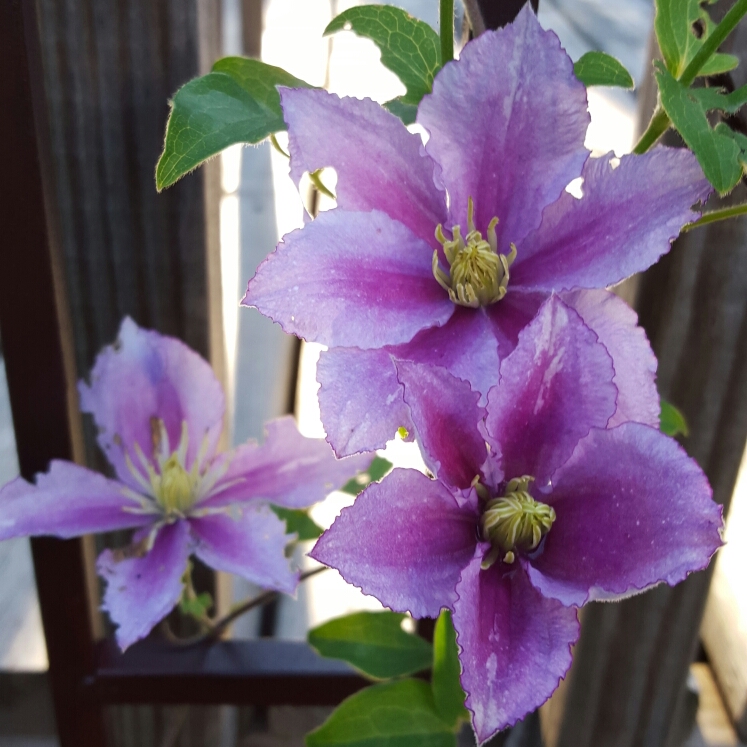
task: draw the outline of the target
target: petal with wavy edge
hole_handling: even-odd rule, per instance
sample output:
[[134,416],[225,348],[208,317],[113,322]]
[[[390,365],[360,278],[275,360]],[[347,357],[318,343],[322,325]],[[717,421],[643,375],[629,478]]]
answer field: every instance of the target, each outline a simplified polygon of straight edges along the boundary
[[298,579],[298,573],[293,572],[285,555],[285,547],[292,537],[286,535],[285,523],[266,505],[242,507],[236,515],[216,514],[190,519],[193,534],[197,541],[194,552],[203,562],[214,569],[238,575],[266,589],[275,589],[289,594],[294,592]]
[[344,579],[396,611],[408,611],[415,617],[436,617],[443,607],[450,607],[456,599],[455,587],[462,569],[475,553],[477,517],[472,510],[459,508],[454,497],[444,485],[414,470],[396,469],[380,483],[373,483],[358,497],[353,505],[342,510],[330,529],[323,534],[309,554],[318,561],[337,569]]
[[607,427],[613,427],[627,421],[639,422],[658,428],[659,422],[660,402],[656,384],[657,361],[643,329],[637,325],[638,315],[621,299],[614,294],[605,290],[571,291],[562,295],[563,301],[576,310],[589,328],[593,330],[612,358],[615,373],[613,381],[618,390],[617,409]]
[[693,154],[686,149],[676,149],[659,146],[645,154],[622,156],[616,169],[611,165],[614,154],[588,160],[583,172],[583,196],[580,200],[566,192],[543,213],[541,226],[519,245],[517,258],[511,269],[511,285],[554,292],[577,288],[603,288],[614,284],[637,272],[647,269],[666,253],[684,225],[697,219],[700,213],[691,209],[694,204],[707,198],[712,190]]
[[588,153],[583,144],[589,120],[585,88],[573,75],[573,64],[553,32],[543,30],[532,11],[526,6],[513,23],[498,31],[487,31],[465,46],[458,61],[447,63],[434,80],[433,93],[422,98],[416,120],[431,134],[425,149],[441,167],[441,176],[450,195],[450,222],[466,227],[468,197],[474,199],[476,227],[484,233],[494,215],[501,220],[497,228],[500,250],[508,254],[509,242],[519,242],[539,224],[544,207],[557,199],[570,181],[579,176]]
[[140,504],[122,494],[123,485],[73,463],[53,460],[48,473],[36,475],[36,485],[19,478],[5,485],[0,492],[0,540],[23,536],[51,535],[63,538],[68,538],[86,534],[131,528],[151,524],[157,516],[131,513],[126,508],[140,508]]
[[432,248],[402,224],[379,211],[364,213],[337,209],[323,213],[302,229],[286,235],[275,251],[262,263],[249,285],[242,304],[257,307],[260,312],[278,322],[286,332],[330,346],[352,346],[367,349],[409,341],[420,329],[445,323],[453,313],[454,305],[432,275]]
[[327,442],[321,439],[304,437],[299,432],[293,416],[286,416],[266,423],[266,438],[261,446],[251,443],[244,444],[218,458],[228,464],[227,471],[208,496],[198,506],[217,507],[257,500],[265,500],[280,506],[295,508],[307,507],[325,498],[329,492],[343,485],[358,472],[367,468],[373,458],[370,454],[338,460]]
[[140,489],[125,463],[126,452],[137,465],[134,449],[136,443],[149,458],[153,453],[152,419],[160,419],[165,423],[172,452],[180,442],[183,421],[187,423],[189,432],[187,463],[188,468],[196,456],[205,437],[208,441],[207,457],[214,452],[221,431],[225,404],[223,392],[209,364],[179,340],[140,328],[128,317],[121,324],[117,342],[99,353],[90,376],[90,385],[82,381],[78,384],[81,410],[92,414],[99,430],[98,441],[121,480],[135,489]]
[[191,543],[188,523],[183,520],[163,527],[158,532],[152,547],[146,554],[126,557],[120,552],[109,550],[102,552],[97,561],[97,572],[107,581],[102,607],[118,627],[115,636],[120,647],[123,651],[138,640],[146,636],[155,625],[168,614],[180,599],[183,588],[182,578],[186,569]]
[[453,376],[446,369],[405,361],[395,361],[398,377],[404,387],[404,399],[410,410],[426,464],[442,482],[459,489],[468,489],[476,476],[480,476],[483,465],[488,455],[485,440],[478,430],[478,424],[485,418],[485,410],[478,406],[480,395],[472,390],[469,383]]
[[610,430],[594,430],[579,443],[571,458],[553,476],[553,493],[545,499],[555,508],[557,518],[546,538],[540,552],[528,568],[532,582],[545,596],[552,596],[567,605],[579,605],[594,599],[616,599],[637,592],[662,581],[673,585],[683,580],[690,572],[703,569],[720,545],[721,507],[713,502],[707,479],[699,467],[674,440],[646,425],[627,423]]
[[453,617],[462,668],[461,683],[467,695],[466,706],[472,713],[472,722],[479,744],[483,744],[497,732],[513,724],[547,700],[571,665],[571,646],[578,637],[579,627],[576,610],[565,608],[555,600],[545,598],[532,586],[520,565],[508,569],[504,563],[497,563],[487,570],[481,570],[479,553],[464,570],[457,587],[458,599],[454,607]]
[[587,434],[592,427],[604,427],[615,411],[617,390],[613,383],[614,369],[608,352],[576,312],[565,304],[555,295],[543,305],[534,321],[520,334],[517,348],[502,362],[500,383],[489,392],[486,425],[507,478],[530,475],[536,478],[539,488],[545,485],[556,468],[568,459],[579,439]]
[[446,215],[445,194],[436,188],[433,178],[434,164],[430,157],[422,153],[422,142],[419,135],[409,133],[398,118],[370,99],[342,98],[322,90],[281,88],[280,92],[285,122],[288,126],[291,161],[291,177],[298,187],[302,174],[331,166],[337,173],[336,193],[338,206],[345,210],[366,212],[377,208],[407,226],[413,233],[437,248],[434,233],[437,225],[444,222]]

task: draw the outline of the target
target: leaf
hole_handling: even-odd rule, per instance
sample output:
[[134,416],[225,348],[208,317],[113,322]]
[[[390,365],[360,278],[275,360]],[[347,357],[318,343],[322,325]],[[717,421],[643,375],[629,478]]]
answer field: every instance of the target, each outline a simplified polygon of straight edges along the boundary
[[361,612],[334,619],[309,631],[307,640],[322,656],[345,660],[365,674],[376,679],[385,679],[414,673],[430,667],[433,654],[432,646],[421,637],[404,631],[402,625],[405,615],[387,611],[375,612]]
[[681,411],[666,401],[661,398],[660,428],[661,432],[669,436],[674,437],[681,434],[686,437],[689,435],[689,429],[685,418]]
[[403,97],[399,97],[384,103],[383,106],[400,119],[406,126],[415,122],[417,113],[417,106],[412,104],[403,103]]
[[372,461],[367,471],[360,474],[348,481],[340,490],[351,495],[357,495],[365,489],[371,482],[375,482],[380,480],[392,469],[392,463],[382,457],[376,456]]
[[181,613],[200,619],[205,617],[208,611],[213,605],[212,597],[208,592],[203,592],[193,598],[186,598],[184,595],[180,600],[179,605]]
[[334,18],[325,29],[324,36],[347,28],[360,36],[371,39],[381,50],[381,63],[398,76],[408,92],[398,100],[400,104],[417,106],[423,96],[431,91],[434,77],[441,67],[440,39],[437,33],[426,23],[412,17],[402,9],[386,5],[364,5],[350,8]]
[[[701,5],[702,0],[656,0],[655,32],[667,68],[674,78],[679,78],[687,66],[716,26]],[[738,63],[738,59],[731,55],[717,53],[710,58],[700,71],[698,75],[712,75],[733,69]],[[698,21],[702,31],[700,38],[696,36],[693,26]]]
[[697,158],[707,178],[720,194],[726,194],[733,188],[742,176],[742,169],[739,159],[741,152],[734,140],[720,131],[712,129],[707,119],[706,114],[694,92],[677,82],[659,62],[656,66],[656,76],[661,96],[661,103],[674,125]]
[[290,509],[272,505],[270,506],[272,510],[281,520],[286,522],[286,532],[289,534],[297,533],[298,537],[298,541],[304,541],[316,539],[322,534],[323,529],[317,525],[309,515],[307,511],[299,509]]
[[716,132],[720,133],[734,140],[740,150],[739,161],[742,167],[744,173],[747,169],[747,136],[730,128],[726,123],[722,122],[715,126]]
[[156,186],[159,191],[171,185],[188,172],[229,146],[238,143],[258,143],[273,133],[286,129],[281,110],[277,85],[293,87],[311,87],[283,70],[252,59],[230,57],[217,61],[211,73],[191,81],[178,90],[171,103],[171,111],[167,125],[164,148],[156,168]]
[[698,88],[690,89],[698,100],[702,108],[707,111],[714,110],[718,110],[729,113],[734,113],[740,109],[747,101],[747,84],[726,95],[720,88]]
[[365,689],[346,699],[332,714],[324,724],[306,736],[306,747],[456,747],[456,737],[451,728],[440,719],[435,709],[431,688],[427,682],[411,679],[379,684]]
[[452,621],[451,614],[447,609],[440,614],[435,627],[433,648],[434,652],[432,683],[435,705],[442,719],[450,725],[455,725],[461,720],[469,720],[469,714],[464,705],[465,695],[460,682],[460,666],[456,636]]
[[605,86],[615,86],[630,89],[634,89],[634,82],[629,72],[617,59],[605,53],[597,51],[591,51],[584,54],[574,65],[574,74],[586,87],[598,85]]

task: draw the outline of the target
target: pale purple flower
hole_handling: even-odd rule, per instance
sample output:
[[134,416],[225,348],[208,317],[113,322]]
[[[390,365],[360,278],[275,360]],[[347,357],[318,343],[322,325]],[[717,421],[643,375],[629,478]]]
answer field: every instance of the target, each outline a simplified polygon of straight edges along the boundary
[[[459,59],[444,66],[419,108],[417,122],[429,133],[426,145],[374,101],[338,97],[321,90],[280,89],[290,139],[291,177],[298,183],[303,173],[330,166],[337,172],[337,207],[286,236],[250,282],[243,304],[255,306],[292,334],[330,346],[319,361],[320,407],[329,440],[339,455],[381,447],[399,427],[413,428],[391,358],[443,366],[485,396],[495,371],[550,292],[558,292],[592,327],[615,361],[619,401],[611,425],[631,420],[658,425],[659,403],[654,381],[656,362],[634,312],[604,289],[651,265],[666,252],[683,225],[698,217],[690,208],[712,191],[691,152],[658,147],[643,156],[589,158],[583,143],[589,120],[584,86],[573,76],[573,65],[554,33],[543,31],[528,5],[512,25],[467,43]],[[581,200],[563,190],[577,177],[584,177]]]
[[453,610],[466,701],[480,744],[546,701],[571,664],[570,649],[578,634],[577,607],[591,600],[616,600],[662,582],[675,585],[691,572],[705,567],[720,544],[721,508],[713,502],[705,474],[677,443],[650,426],[630,422],[605,430],[617,396],[611,357],[580,316],[554,295],[520,334],[516,349],[503,361],[484,408],[479,405],[480,395],[442,368],[397,360],[397,371],[432,479],[415,470],[395,469],[386,479],[367,488],[321,537],[310,555],[339,570],[345,579],[394,610],[434,618],[444,607]]
[[117,626],[116,638],[123,649],[147,634],[177,603],[183,591],[182,579],[191,553],[213,568],[241,576],[263,587],[293,593],[299,578],[283,552],[289,540],[284,524],[268,506],[268,502],[290,508],[306,507],[320,500],[366,465],[371,458],[361,457],[338,461],[325,441],[301,437],[291,416],[268,422],[264,444],[247,443],[228,452],[217,453],[225,406],[223,392],[208,363],[181,342],[138,327],[131,319],[123,320],[117,343],[99,353],[89,383],[79,383],[81,409],[92,414],[99,429],[98,441],[116,472],[116,481],[67,461],[52,461],[48,473],[37,475],[35,486],[18,477],[0,491],[0,539],[32,535],[52,535],[64,538],[136,527],[132,545],[123,552],[103,551],[96,566],[107,583],[103,606]]

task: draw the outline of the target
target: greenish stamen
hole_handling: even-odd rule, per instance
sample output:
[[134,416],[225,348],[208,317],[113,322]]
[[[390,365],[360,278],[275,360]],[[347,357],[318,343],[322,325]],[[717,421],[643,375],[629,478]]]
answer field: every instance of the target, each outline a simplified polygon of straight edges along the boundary
[[468,233],[464,239],[461,235],[460,225],[455,225],[452,230],[452,239],[448,240],[444,234],[442,224],[438,226],[435,233],[437,240],[442,244],[450,269],[448,273],[440,267],[438,252],[434,251],[432,263],[433,274],[438,283],[447,291],[452,302],[459,305],[475,308],[492,304],[502,299],[506,295],[509,278],[509,269],[516,257],[517,251],[514,244],[510,244],[511,250],[508,255],[498,254],[496,228],[499,221],[496,216],[491,220],[487,230],[487,240],[483,239],[481,232],[477,231],[474,222],[474,204],[471,196],[468,201]]
[[514,563],[516,550],[530,551],[537,548],[543,536],[549,532],[556,518],[556,514],[553,507],[535,500],[528,492],[529,484],[535,479],[529,475],[509,480],[502,497],[489,500],[485,505],[482,517],[482,527],[483,537],[492,543],[492,549],[482,562],[482,569],[488,569],[500,556],[505,563]]

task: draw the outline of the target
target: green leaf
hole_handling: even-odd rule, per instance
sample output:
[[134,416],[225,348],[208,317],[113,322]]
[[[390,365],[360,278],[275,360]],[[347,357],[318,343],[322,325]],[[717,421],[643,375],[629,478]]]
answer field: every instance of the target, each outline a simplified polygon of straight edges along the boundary
[[661,432],[669,436],[674,437],[681,434],[686,437],[689,435],[689,429],[685,418],[681,411],[666,401],[661,398],[660,428]]
[[426,23],[412,17],[402,9],[386,5],[363,5],[350,8],[334,18],[324,31],[325,36],[348,28],[360,36],[371,39],[381,50],[381,63],[398,76],[407,89],[407,93],[399,99],[399,104],[417,106],[423,96],[431,91],[434,76],[441,67],[440,39],[437,33]]
[[208,611],[213,605],[213,601],[211,596],[208,592],[203,592],[195,597],[189,599],[182,595],[179,604],[180,610],[183,614],[192,616],[199,619],[205,617]]
[[605,53],[597,51],[591,51],[584,54],[574,65],[574,73],[578,79],[588,87],[597,85],[622,87],[628,89],[634,89],[634,82],[630,74],[622,64],[615,58]]
[[697,88],[691,89],[692,93],[698,100],[702,108],[707,111],[714,110],[718,110],[729,113],[734,113],[747,103],[747,84],[726,95],[720,88]]
[[726,194],[736,185],[742,175],[742,168],[739,159],[741,152],[734,140],[722,132],[712,129],[707,119],[706,114],[697,97],[692,90],[677,82],[659,62],[656,66],[656,76],[661,96],[661,103],[670,119],[698,160],[707,178],[720,194]]
[[405,615],[387,611],[375,612],[361,612],[334,619],[309,631],[307,640],[322,656],[345,660],[365,674],[376,679],[385,679],[414,673],[430,667],[433,654],[432,646],[421,637],[404,631],[402,625]]
[[451,613],[447,610],[443,610],[440,615],[435,626],[433,649],[434,653],[432,680],[432,686],[436,707],[442,719],[449,724],[455,725],[461,720],[469,720],[469,714],[464,705],[465,695],[460,682],[460,666],[456,636],[451,617]]
[[392,463],[382,457],[376,456],[372,461],[367,471],[360,474],[348,481],[340,490],[351,495],[357,495],[361,492],[372,482],[380,481],[392,468]]
[[[716,26],[701,5],[702,0],[656,0],[655,32],[667,68],[674,78],[679,78],[687,66]],[[738,59],[731,55],[715,53],[700,70],[699,75],[712,75],[733,69],[738,63]],[[698,21],[703,31],[699,39],[695,34],[693,26]]]
[[286,530],[288,534],[296,533],[298,536],[298,541],[312,540],[317,538],[322,534],[323,529],[317,525],[309,515],[307,511],[299,509],[289,509],[273,505],[269,506],[277,516],[286,523]]
[[306,747],[456,747],[456,737],[452,729],[440,719],[436,711],[430,686],[427,682],[409,679],[379,684],[365,689],[349,697],[338,707],[321,727],[306,736]]
[[719,122],[715,128],[716,132],[733,139],[740,150],[739,161],[743,169],[743,173],[747,172],[747,136],[730,128],[725,122]]
[[400,119],[406,126],[415,122],[417,113],[417,106],[412,104],[403,103],[403,97],[399,97],[384,103],[383,106]]
[[167,125],[164,148],[156,169],[156,186],[159,191],[173,184],[181,177],[228,146],[238,143],[258,143],[273,133],[286,129],[281,110],[277,85],[293,87],[310,87],[308,84],[283,70],[252,59],[230,57],[217,61],[211,73],[191,81],[178,90],[171,103],[171,111]]

